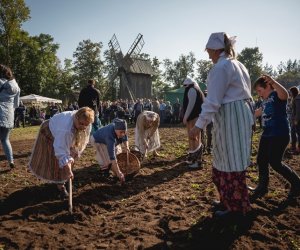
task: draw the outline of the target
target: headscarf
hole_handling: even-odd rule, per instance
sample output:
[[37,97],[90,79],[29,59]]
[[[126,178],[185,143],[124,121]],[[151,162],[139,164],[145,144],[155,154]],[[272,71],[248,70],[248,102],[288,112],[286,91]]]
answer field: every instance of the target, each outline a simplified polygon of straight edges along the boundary
[[115,125],[115,130],[127,130],[127,122],[125,120],[117,118],[116,117],[113,121],[113,122]]
[[[212,33],[210,36],[206,45],[206,49],[212,49],[214,50],[223,49],[225,48],[224,37],[225,33],[223,32],[219,32],[215,33]],[[236,41],[236,36],[231,36],[233,37],[228,36],[229,37],[229,41],[233,47]]]
[[190,86],[190,85],[194,85],[194,88],[200,91],[200,87],[199,86],[195,80],[189,77],[188,77],[184,80],[183,85],[185,88],[186,88]]

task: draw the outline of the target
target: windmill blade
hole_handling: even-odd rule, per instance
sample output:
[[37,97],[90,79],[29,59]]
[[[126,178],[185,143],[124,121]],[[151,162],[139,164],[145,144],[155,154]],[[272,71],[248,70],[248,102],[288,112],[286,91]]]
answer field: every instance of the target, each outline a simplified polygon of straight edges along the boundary
[[129,83],[126,75],[124,71],[122,71],[121,75],[123,82],[124,84],[125,82],[125,85],[129,93],[131,100],[134,101],[135,99],[135,97],[130,87],[129,88]]
[[111,39],[108,44],[113,58],[114,58],[118,66],[121,67],[123,64],[123,54],[121,50],[121,48],[117,39],[115,33]]
[[115,71],[109,78],[110,83],[113,83],[117,77],[118,77],[119,73],[118,71]]
[[143,39],[143,35],[139,33],[135,40],[129,49],[126,55],[126,57],[132,57],[130,56],[137,57],[140,52],[142,49],[145,43]]

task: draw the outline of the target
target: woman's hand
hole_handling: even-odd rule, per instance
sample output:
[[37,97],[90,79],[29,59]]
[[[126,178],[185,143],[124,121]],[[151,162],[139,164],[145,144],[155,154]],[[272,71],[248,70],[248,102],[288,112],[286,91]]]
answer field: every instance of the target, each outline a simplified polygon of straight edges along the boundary
[[115,161],[112,161],[112,170],[114,173],[119,179],[122,185],[125,181],[125,178],[123,173],[121,172],[118,164],[117,161],[113,160]]
[[72,170],[72,162],[69,162],[68,164],[64,166],[63,171],[64,169],[64,174],[66,179],[71,179],[69,178],[73,179],[74,177]]
[[148,149],[149,148],[148,141],[147,139],[144,139],[144,143],[145,149]]
[[124,175],[120,170],[117,174],[117,176],[119,179],[122,185],[125,181],[125,176]]

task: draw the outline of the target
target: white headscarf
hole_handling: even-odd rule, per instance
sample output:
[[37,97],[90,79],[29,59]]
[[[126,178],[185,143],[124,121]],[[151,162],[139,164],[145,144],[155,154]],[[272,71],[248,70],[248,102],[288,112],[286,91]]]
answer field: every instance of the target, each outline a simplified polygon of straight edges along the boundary
[[189,77],[188,77],[184,80],[183,85],[185,88],[189,86],[190,85],[194,85],[195,89],[201,90],[200,89],[200,88],[196,81],[193,79]]
[[[212,49],[214,50],[223,49],[225,48],[224,37],[225,33],[223,32],[219,32],[215,33],[212,33],[210,36],[206,45],[206,49]],[[229,41],[233,47],[236,41],[236,36],[229,37],[228,35],[229,39]]]

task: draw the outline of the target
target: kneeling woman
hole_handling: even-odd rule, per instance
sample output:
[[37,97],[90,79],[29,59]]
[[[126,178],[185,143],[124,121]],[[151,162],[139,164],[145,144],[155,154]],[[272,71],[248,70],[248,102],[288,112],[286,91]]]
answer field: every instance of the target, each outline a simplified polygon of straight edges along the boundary
[[80,156],[89,141],[89,136],[91,129],[91,125],[94,120],[94,111],[88,107],[84,107],[75,111],[68,111],[60,113],[54,116],[49,120],[47,120],[42,124],[34,146],[29,164],[29,169],[39,178],[54,183],[58,184],[58,187],[61,192],[61,198],[64,198],[68,196],[64,183],[70,179],[68,178],[73,178],[72,165],[74,164],[74,160]]
[[122,184],[125,180],[123,173],[120,170],[117,160],[116,155],[122,151],[120,144],[124,143],[127,151],[129,151],[129,147],[127,133],[127,124],[125,120],[115,118],[112,123],[106,126],[101,128],[94,132],[91,138],[91,142],[94,146],[96,150],[96,159],[100,166],[101,170],[107,170],[111,169],[115,175],[119,178],[119,179]]

